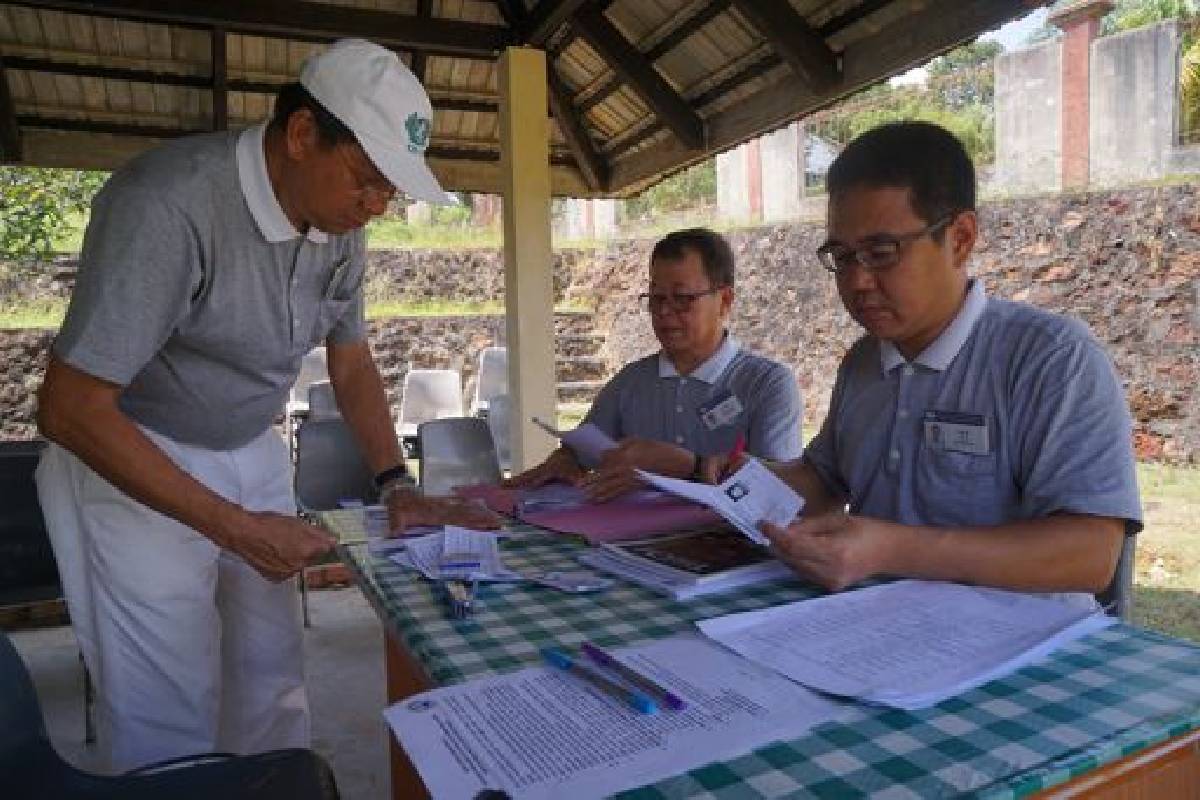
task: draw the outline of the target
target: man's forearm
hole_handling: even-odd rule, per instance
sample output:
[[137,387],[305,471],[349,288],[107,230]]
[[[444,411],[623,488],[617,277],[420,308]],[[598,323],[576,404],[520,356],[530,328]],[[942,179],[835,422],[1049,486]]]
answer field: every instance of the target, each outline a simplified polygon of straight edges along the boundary
[[789,462],[776,464],[771,467],[780,478],[805,499],[805,507],[802,513],[806,516],[815,516],[839,509],[845,504],[829,492],[824,483],[813,468],[800,459]]
[[1025,591],[1075,591],[1096,593],[1103,590],[1111,580],[1121,549],[1124,532],[1124,520],[1084,515],[1058,515],[983,528],[940,528],[894,525],[878,571],[889,575],[975,584]]
[[181,469],[115,405],[115,397],[101,396],[89,399],[88,395],[60,388],[64,367],[53,362],[48,369],[38,415],[39,428],[44,436],[70,451],[100,476],[135,500],[198,531],[225,548],[236,534],[243,509],[221,497]]
[[333,346],[329,346],[330,376],[340,412],[352,430],[368,465],[375,474],[402,462],[402,453],[393,423],[381,376],[366,344]]

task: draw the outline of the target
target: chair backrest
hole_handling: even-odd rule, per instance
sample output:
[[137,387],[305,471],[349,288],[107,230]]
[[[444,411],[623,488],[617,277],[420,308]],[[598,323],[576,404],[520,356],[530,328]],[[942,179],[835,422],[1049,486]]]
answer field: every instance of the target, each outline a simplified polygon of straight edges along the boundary
[[502,394],[491,397],[487,419],[487,423],[495,445],[496,453],[501,470],[510,470],[512,465],[510,424],[511,414],[511,397],[507,394]]
[[306,419],[297,430],[297,453],[295,469],[295,491],[299,511],[312,512],[337,508],[339,500],[360,500],[366,503],[374,502],[376,495],[372,472],[365,461],[349,426],[342,417],[318,419]]
[[46,445],[43,440],[0,442],[0,572],[0,605],[56,598],[62,596],[57,566],[44,521],[34,479],[34,474],[42,451]]
[[408,371],[405,377],[399,415],[400,426],[413,425],[442,418],[462,416],[462,395],[461,376],[456,370],[417,369]]
[[420,485],[424,495],[449,496],[456,486],[499,482],[501,475],[494,444],[486,421],[477,417],[457,417],[424,422],[417,428],[421,454],[420,471]]
[[312,383],[319,381],[327,381],[329,377],[327,365],[326,350],[325,346],[318,346],[303,356],[299,372],[289,395],[289,403],[306,403],[308,399],[308,390]]
[[341,417],[332,385],[329,380],[313,382],[309,387],[307,396],[308,402],[308,414],[310,419],[318,419],[334,417]]
[[507,351],[505,347],[490,346],[482,349],[479,358],[479,365],[472,408],[473,414],[488,408],[495,397],[508,394],[508,380]]
[[48,737],[36,691],[25,665],[8,635],[0,630],[0,764],[9,763],[23,752],[28,752],[30,745],[47,742]]
[[1134,568],[1137,536],[1125,535],[1120,556],[1110,585],[1101,593],[1097,595],[1097,600],[1109,615],[1128,621],[1132,610]]

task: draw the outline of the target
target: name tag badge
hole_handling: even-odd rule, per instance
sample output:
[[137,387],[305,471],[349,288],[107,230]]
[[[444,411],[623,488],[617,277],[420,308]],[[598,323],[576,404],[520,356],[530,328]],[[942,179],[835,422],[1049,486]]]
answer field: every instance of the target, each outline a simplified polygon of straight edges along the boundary
[[960,452],[977,455],[988,455],[990,450],[987,426],[983,415],[978,414],[929,410],[924,413],[924,438],[926,446],[932,449]]
[[714,399],[708,403],[700,407],[699,414],[701,420],[707,429],[711,431],[734,422],[742,413],[743,407],[736,395],[727,393]]

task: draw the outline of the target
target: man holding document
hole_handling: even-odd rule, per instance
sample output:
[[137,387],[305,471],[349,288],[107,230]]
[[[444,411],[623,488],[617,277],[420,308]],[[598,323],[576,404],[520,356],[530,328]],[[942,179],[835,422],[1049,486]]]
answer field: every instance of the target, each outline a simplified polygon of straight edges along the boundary
[[[805,518],[786,527],[762,525],[780,557],[805,577],[834,591],[882,575],[948,581],[1033,592],[1072,593],[1070,600],[1090,603],[1112,580],[1124,538],[1142,528],[1128,408],[1112,364],[1090,332],[1078,321],[986,295],[982,281],[968,277],[966,263],[978,236],[973,165],[960,143],[947,130],[923,122],[902,122],[874,128],[851,143],[829,169],[828,241],[817,250],[821,264],[833,275],[846,310],[867,332],[842,359],[824,426],[799,460],[776,467],[778,474],[806,498]],[[726,458],[705,465],[710,480],[720,476]]]
[[569,447],[560,447],[543,463],[511,479],[509,486],[534,487],[556,480],[581,484],[593,500],[606,501],[642,485],[636,469],[677,478],[698,478],[702,457],[733,451],[740,441],[750,454],[774,460],[791,460],[800,454],[802,406],[796,381],[787,366],[743,350],[726,328],[734,298],[734,256],[726,239],[708,229],[698,228],[673,232],[657,243],[651,254],[649,291],[639,296],[643,310],[648,310],[661,351],[625,366],[601,391],[585,419],[619,444],[604,454],[595,470],[589,474]]

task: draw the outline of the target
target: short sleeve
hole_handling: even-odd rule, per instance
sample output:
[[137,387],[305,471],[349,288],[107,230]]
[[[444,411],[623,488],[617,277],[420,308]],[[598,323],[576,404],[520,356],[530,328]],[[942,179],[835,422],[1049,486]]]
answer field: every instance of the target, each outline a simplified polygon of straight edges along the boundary
[[598,393],[591,407],[582,422],[592,424],[599,428],[616,441],[624,436],[621,421],[620,404],[621,388],[629,369],[633,366],[629,364],[612,378]]
[[190,308],[191,298],[199,291],[203,278],[202,257],[195,228],[178,208],[167,202],[158,193],[139,187],[112,182],[96,197],[83,245],[75,289],[63,324],[53,347],[55,354],[70,365],[93,376],[125,387],[160,350]]
[[846,383],[848,354],[840,366],[831,395],[827,414],[818,433],[807,445],[804,449],[802,460],[813,469],[831,495],[843,498],[849,497],[849,488],[838,467],[837,438],[838,418]]
[[792,461],[800,455],[802,447],[802,424],[803,408],[799,388],[791,371],[782,364],[770,362],[770,366],[756,392],[756,406],[751,409],[746,441],[746,450],[752,455],[775,461]]
[[348,344],[363,341],[366,337],[364,286],[366,275],[366,258],[365,231],[359,230],[352,235],[349,246],[347,273],[345,278],[335,290],[334,302],[342,304],[344,308],[327,335],[327,340],[333,344]]
[[1021,516],[1029,519],[1057,513],[1076,513],[1125,519],[1129,533],[1136,533],[1143,525],[1132,444],[1132,422],[1122,388],[1109,358],[1090,336],[1083,335],[1026,359],[1014,374],[1013,429],[1016,440],[1016,477],[1021,489]]

